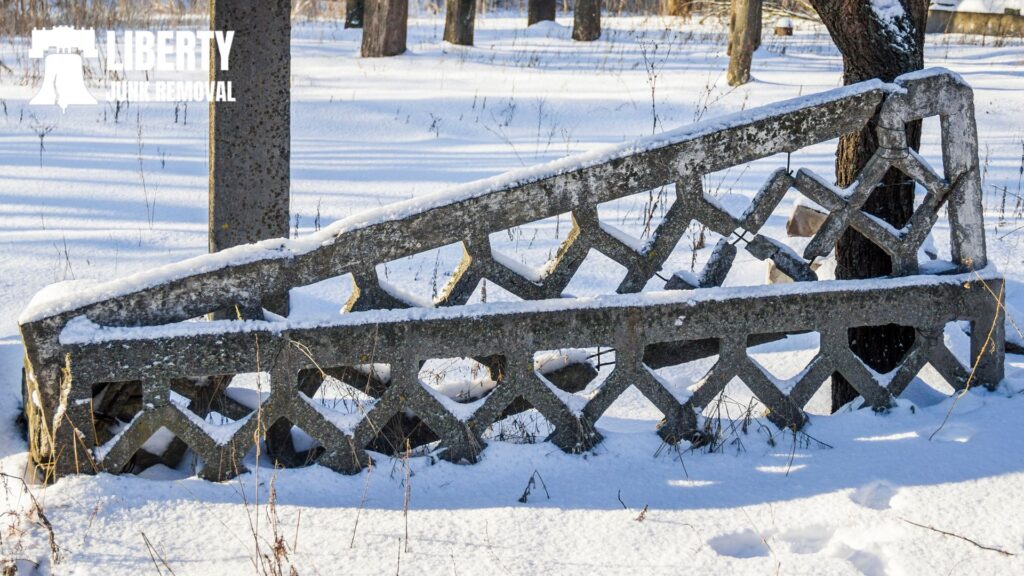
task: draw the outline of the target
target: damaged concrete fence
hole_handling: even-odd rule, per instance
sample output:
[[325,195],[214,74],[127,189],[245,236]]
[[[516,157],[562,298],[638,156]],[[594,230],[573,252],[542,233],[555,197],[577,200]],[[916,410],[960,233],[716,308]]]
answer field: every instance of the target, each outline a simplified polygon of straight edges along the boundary
[[[158,460],[174,465],[190,448],[205,479],[226,479],[244,471],[243,460],[258,441],[280,465],[320,464],[344,473],[359,472],[377,452],[402,451],[386,433],[414,413],[441,458],[470,464],[484,455],[489,431],[497,421],[531,406],[553,427],[548,439],[566,452],[584,452],[602,440],[594,422],[632,385],[665,415],[658,432],[668,443],[699,438],[703,409],[737,376],[756,395],[777,427],[796,430],[808,422],[804,409],[815,392],[838,371],[857,389],[867,406],[884,411],[927,364],[958,390],[970,385],[995,386],[1003,377],[1001,278],[986,260],[972,91],[952,73],[936,69],[902,77],[892,84],[872,81],[749,111],[638,141],[614,150],[570,158],[350,217],[305,238],[272,240],[234,248],[105,283],[51,287],[38,294],[19,320],[26,348],[24,390],[32,457],[48,479],[78,472],[125,472]],[[771,175],[741,217],[726,211],[702,190],[702,175],[828,141],[861,128],[875,121],[881,146],[850,190],[840,190],[810,170],[781,167]],[[376,265],[454,244],[462,245],[463,261],[430,308],[411,307],[377,278]],[[542,274],[533,275],[491,248],[488,234],[569,212],[574,229]],[[830,254],[838,237],[851,226],[882,248],[894,259],[894,277],[864,281],[816,281],[815,261]],[[599,218],[597,205],[674,183],[675,200],[647,242],[635,246]],[[917,339],[897,369],[883,376],[870,370],[848,349],[848,328],[891,323],[914,327]],[[263,310],[296,288],[350,274],[354,285],[345,313],[314,320],[288,319]],[[919,182],[923,196],[907,226],[897,230],[859,209],[890,166]],[[802,254],[760,230],[791,189],[829,212]],[[747,346],[807,330],[820,334],[819,351],[796,377],[781,381],[749,358]],[[450,396],[422,381],[421,365],[436,358],[472,358],[487,368],[492,387],[473,397]],[[582,386],[554,373],[571,369],[574,359],[553,370],[538,366],[537,352],[594,348],[614,351],[614,366],[599,383]],[[627,268],[614,294],[588,300],[560,297],[592,249]],[[721,236],[702,274],[661,270],[693,220]],[[721,287],[740,250],[771,263],[796,283],[752,287]],[[904,123],[931,116],[941,118],[943,168],[939,174],[905,143]],[[687,387],[669,385],[655,370],[714,355],[719,358],[705,375]],[[951,261],[919,261],[919,250],[943,212],[949,217]],[[970,357],[965,364],[947,347],[942,330],[951,321],[970,326]],[[516,302],[465,304],[486,280],[523,299]],[[227,392],[235,374],[253,375],[265,383],[248,403]],[[321,400],[326,382],[345,385],[351,396],[330,404]],[[230,310],[236,320],[208,320],[208,314]],[[665,291],[641,292],[657,276]]]

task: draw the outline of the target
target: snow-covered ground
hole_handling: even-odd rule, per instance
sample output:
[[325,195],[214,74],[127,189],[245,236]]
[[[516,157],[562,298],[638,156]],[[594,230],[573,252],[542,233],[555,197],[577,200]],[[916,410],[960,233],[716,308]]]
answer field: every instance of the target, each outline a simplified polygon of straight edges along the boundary
[[[41,572],[219,574],[254,573],[279,534],[298,573],[511,574],[739,573],[876,574],[1011,574],[1024,572],[1024,482],[1023,357],[1010,355],[1005,387],[994,393],[975,391],[956,402],[934,390],[928,376],[912,385],[899,407],[884,416],[865,411],[818,417],[796,438],[756,421],[713,454],[665,449],[652,431],[661,415],[638,394],[623,397],[598,424],[606,440],[588,456],[567,456],[551,445],[492,441],[480,465],[457,466],[419,456],[406,462],[382,457],[372,469],[349,478],[319,467],[276,471],[248,459],[256,472],[219,485],[192,478],[189,469],[152,468],[140,476],[71,477],[34,493],[52,526],[63,560],[50,563],[45,531],[18,481],[7,479],[0,537],[0,555],[19,558],[24,572],[40,561]],[[724,83],[725,47],[720,25],[654,18],[605,18],[605,39],[588,45],[570,41],[569,20],[524,30],[524,18],[480,15],[475,49],[442,44],[443,17],[415,18],[410,27],[410,53],[394,59],[358,59],[359,32],[331,24],[297,24],[293,37],[292,202],[294,232],[300,235],[356,212],[608,144],[620,143],[708,118],[838,86],[841,61],[822,30],[807,26],[790,39],[767,36],[754,61],[754,82],[733,90]],[[51,109],[26,106],[36,89],[24,45],[3,45],[0,57],[14,72],[0,74],[0,468],[19,477],[27,467],[26,445],[17,426],[22,350],[15,320],[35,291],[56,280],[118,277],[206,251],[206,109],[203,105],[133,104],[116,116],[112,106]],[[929,36],[927,63],[954,69],[975,87],[984,175],[990,259],[1009,277],[1008,300],[1024,304],[1021,206],[1024,126],[1021,122],[1024,50],[1017,42],[987,47],[979,37]],[[386,283],[429,299],[457,263],[458,249],[442,250],[378,267]],[[539,268],[569,231],[565,217],[492,235],[494,246],[524,264]],[[707,176],[704,187],[729,209],[741,210],[772,170],[786,164],[783,156]],[[818,343],[805,336],[753,349],[755,359],[783,378],[800,370]],[[571,295],[608,293],[621,278],[616,265],[596,254],[569,288]],[[603,207],[601,217],[636,237],[643,235],[645,194]],[[695,228],[665,266],[671,271],[701,266],[716,238],[693,251]],[[834,142],[793,153],[790,164],[832,174]],[[727,284],[763,284],[765,264],[742,255]],[[305,296],[319,310],[344,301],[336,284]],[[936,120],[925,122],[924,156],[940,166]],[[796,194],[791,192],[765,229],[779,239]],[[948,254],[948,230],[940,221],[935,243]],[[730,391],[735,416],[746,399],[740,387]],[[277,505],[266,505],[273,486]]]

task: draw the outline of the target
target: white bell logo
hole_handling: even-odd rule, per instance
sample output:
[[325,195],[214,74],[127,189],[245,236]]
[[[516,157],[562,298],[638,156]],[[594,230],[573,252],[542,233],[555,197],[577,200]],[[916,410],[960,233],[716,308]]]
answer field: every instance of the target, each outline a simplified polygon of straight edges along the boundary
[[[39,91],[29,102],[33,105],[59,105],[63,113],[71,104],[97,104],[97,100],[87,91],[83,71],[83,56],[93,58],[98,57],[94,29],[78,29],[68,26],[59,26],[51,29],[37,29],[32,31],[32,45],[28,55],[32,58],[43,58],[45,54],[43,83]],[[44,52],[52,49],[56,52],[48,54]]]

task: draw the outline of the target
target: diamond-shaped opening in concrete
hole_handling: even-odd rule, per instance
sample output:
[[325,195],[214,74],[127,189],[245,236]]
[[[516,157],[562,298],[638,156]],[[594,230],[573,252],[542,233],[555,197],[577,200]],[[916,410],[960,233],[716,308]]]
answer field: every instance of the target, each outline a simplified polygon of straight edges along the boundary
[[[887,385],[913,345],[916,337],[914,328],[893,324],[875,326],[853,327],[847,330],[850,346],[856,355],[883,385]],[[875,343],[898,340],[902,345],[894,348],[887,344],[881,351]],[[865,356],[861,356],[860,347],[865,344],[869,345]],[[883,362],[887,362],[893,368],[887,368]]]
[[493,257],[498,262],[531,281],[538,281],[549,273],[549,266],[569,237],[575,225],[571,213],[565,213],[489,234],[489,240]]
[[344,312],[350,306],[355,287],[351,273],[326,279],[312,284],[293,288],[289,292],[289,320],[327,320]]
[[[926,363],[900,396],[919,406],[930,406],[941,402],[956,393],[956,389],[950,381],[936,368],[930,363]],[[971,369],[970,358],[970,322],[954,322],[946,323],[943,332],[943,343],[956,359],[965,374],[969,374]]]
[[522,298],[489,279],[483,277],[480,281],[466,303],[469,304],[475,304],[492,302],[510,302],[521,301]]
[[93,386],[92,397],[92,416],[97,436],[98,443],[102,445],[113,437],[142,410],[142,383],[138,381],[100,383]]
[[195,475],[197,471],[202,469],[203,463],[202,459],[168,429],[160,426],[129,459],[122,472],[134,474],[150,479],[169,480],[180,479]]
[[598,205],[598,215],[602,228],[638,252],[642,251],[653,239],[655,234],[675,200],[675,183],[603,203]]
[[377,399],[351,385],[328,375],[312,397],[300,392],[300,397],[304,400],[333,425],[347,434],[351,435],[360,421],[375,406]]
[[[176,379],[171,382],[171,401],[183,410],[192,413],[199,419],[214,427],[231,426],[236,422],[245,418],[254,412],[258,404],[256,388],[262,386],[264,400],[269,394],[269,376],[266,372],[236,375],[218,375],[198,378]],[[236,397],[248,398],[246,402],[240,402]],[[237,383],[231,386],[239,376]]]
[[[778,169],[785,169],[787,165],[787,153],[779,153],[774,155],[752,161],[745,164],[728,167],[702,176],[702,184],[705,197],[717,204],[739,220],[757,193]],[[790,165],[797,158],[795,153],[790,160]]]
[[766,372],[783,392],[788,394],[792,387],[805,371],[809,363],[820,351],[820,333],[813,331],[808,332],[755,334],[749,335],[747,341],[747,353],[749,358]]
[[804,411],[808,414],[815,415],[830,415],[832,412],[831,406],[832,394],[832,375],[824,379],[804,407]]
[[615,359],[615,349],[604,346],[537,351],[534,355],[534,371],[574,413],[579,413],[582,408],[604,383],[614,369]]
[[942,402],[957,392],[935,367],[927,362],[898,397],[908,400],[920,407],[931,406]]
[[763,417],[765,413],[765,407],[747,385],[738,377],[733,377],[722,391],[703,409],[702,414],[705,420],[714,422],[713,427],[722,427],[726,433],[732,433],[743,427],[751,427],[752,420]]
[[430,427],[411,410],[406,410],[395,414],[378,430],[374,437],[366,446],[367,450],[390,456],[400,457],[408,453],[413,456],[427,455],[438,447],[440,438]]
[[256,410],[262,402],[266,401],[270,394],[272,385],[270,373],[260,372],[241,373],[222,378],[229,379],[225,387],[222,381],[218,383],[216,377],[211,377],[211,383],[223,387],[224,395],[229,399],[250,410]]
[[346,413],[365,413],[384,392],[390,384],[390,365],[378,363],[330,368],[324,368],[322,372],[315,368],[301,371],[299,377],[299,388],[307,392],[313,391],[309,398],[325,408]]
[[554,427],[531,403],[521,396],[513,400],[503,412],[500,418],[483,431],[482,438],[488,442],[493,440],[521,444],[532,444],[543,441],[553,432]]
[[699,386],[701,381],[719,360],[719,346],[718,339],[711,338],[698,340],[684,340],[655,343],[647,346],[644,353],[643,362],[663,387],[681,403],[685,403]]
[[[774,241],[790,250],[800,259],[804,260],[804,252],[828,217],[828,211],[791,186],[782,197],[777,206],[760,229],[759,234]],[[763,272],[758,284],[777,284],[792,283],[793,279],[770,259],[761,261],[757,259]],[[826,255],[808,263],[819,280],[835,279],[835,271],[836,263],[834,249]],[[754,258],[749,253],[747,257]]]
[[677,274],[690,285],[697,285],[702,274],[713,253],[715,246],[723,237],[696,220],[691,220],[684,233],[662,265],[660,272],[650,279],[645,286],[644,291],[654,291],[663,290],[669,280]]
[[[418,375],[420,383],[437,396],[442,396],[459,404],[476,404],[488,396],[503,378],[505,362],[502,357],[476,359],[462,357],[429,359],[422,363]],[[482,364],[480,360],[488,361]]]
[[437,300],[441,298],[464,258],[465,252],[461,241],[442,247],[377,265],[376,270],[377,278],[380,288],[393,297],[409,305],[419,307],[432,307]]
[[[293,461],[286,463],[282,463],[292,467],[298,467],[307,466],[313,464],[325,450],[320,441],[298,426],[292,425],[290,429],[290,438],[294,451]],[[354,423],[352,426],[340,425],[348,434],[354,426]],[[330,418],[329,419],[336,423],[336,419]]]
[[596,426],[601,430],[625,433],[648,433],[656,431],[665,416],[636,386],[630,385],[608,408],[596,422]]
[[628,272],[626,267],[596,250],[592,248],[562,293],[562,297],[588,297],[615,294],[617,288]]

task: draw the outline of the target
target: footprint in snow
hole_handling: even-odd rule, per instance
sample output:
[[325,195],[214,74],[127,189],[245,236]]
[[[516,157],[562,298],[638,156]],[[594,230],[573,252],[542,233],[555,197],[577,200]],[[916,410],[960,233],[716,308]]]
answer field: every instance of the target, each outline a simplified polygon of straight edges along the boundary
[[720,555],[738,558],[749,558],[769,556],[770,552],[768,547],[760,535],[751,529],[747,529],[739,532],[730,533],[714,537],[708,540],[708,545]]
[[855,489],[851,495],[851,500],[856,503],[865,507],[877,510],[884,510],[890,508],[891,499],[897,494],[897,488],[891,484],[885,481],[875,481]]
[[779,538],[788,545],[789,551],[795,554],[815,554],[823,550],[830,544],[835,533],[835,528],[824,525],[813,525],[790,530],[780,535]]

